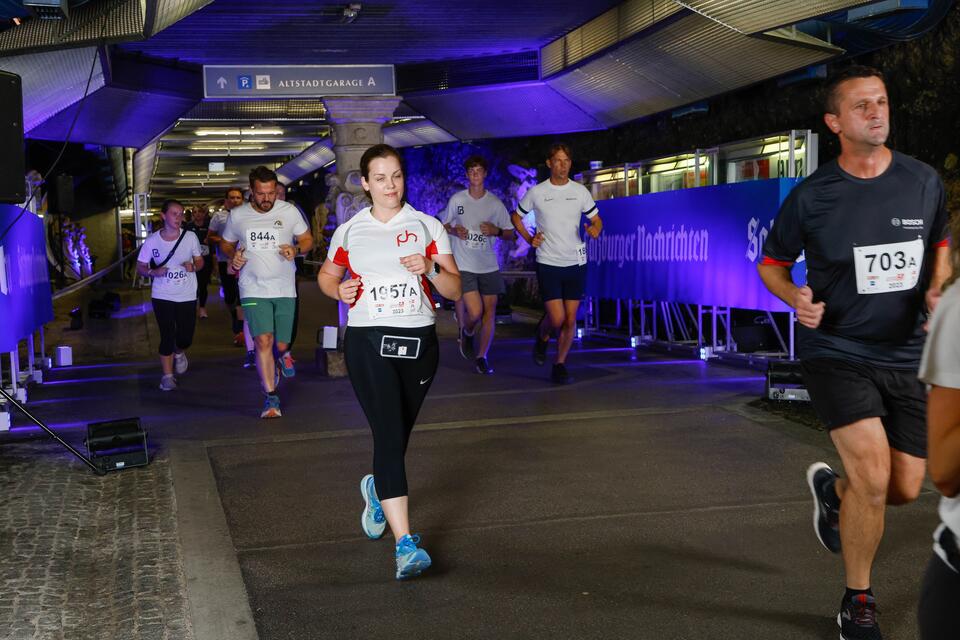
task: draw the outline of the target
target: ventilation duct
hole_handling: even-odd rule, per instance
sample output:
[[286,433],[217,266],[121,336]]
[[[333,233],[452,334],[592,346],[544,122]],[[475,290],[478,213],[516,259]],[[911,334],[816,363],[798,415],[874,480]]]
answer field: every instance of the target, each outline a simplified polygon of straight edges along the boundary
[[[457,141],[455,137],[429,120],[418,119],[385,126],[382,131],[385,143],[398,148],[421,145],[434,144]],[[280,167],[277,171],[278,176],[283,183],[288,184],[335,161],[336,157],[333,150],[333,141],[329,138],[324,138],[307,149],[297,156]]]
[[298,121],[326,120],[326,111],[321,99],[278,99],[267,100],[202,101],[185,115],[183,119],[194,120],[228,121],[233,120],[243,121],[258,120],[281,121],[293,120]]
[[384,142],[397,148],[454,142],[459,139],[431,121],[422,119],[408,121],[389,126],[383,129]]
[[213,0],[98,0],[71,10],[68,18],[61,20],[30,20],[17,27],[0,32],[0,56],[84,46],[94,44],[115,43],[144,40],[209,4]]
[[675,3],[691,10],[717,23],[742,34],[755,34],[787,25],[792,25],[819,16],[868,4],[876,0],[805,0],[801,2],[785,2],[781,0],[674,0]]
[[621,43],[625,43],[644,31],[665,28],[673,21],[695,13],[726,29],[743,35],[758,34],[819,16],[869,3],[874,0],[813,0],[802,2],[784,2],[780,0],[630,0],[604,13],[557,40],[541,48],[540,57],[541,78],[545,78],[583,62]]
[[133,159],[134,187],[134,193],[149,193],[150,189],[150,185],[157,165],[157,159],[158,141],[153,141],[136,152]]
[[817,64],[840,54],[844,51],[807,35],[801,40],[784,40],[788,34],[763,39],[743,35],[701,15],[688,13],[640,39],[633,39],[591,59],[572,70],[546,79],[547,83],[568,100],[586,110],[608,127],[714,96],[810,65]]
[[0,58],[0,69],[19,75],[22,79],[24,114],[24,131],[29,131],[76,102],[83,96],[92,63],[94,67],[89,89],[90,94],[104,86],[103,56],[97,54],[97,48],[88,47]]
[[330,138],[324,138],[306,149],[298,156],[281,166],[276,172],[281,182],[288,184],[299,179],[304,176],[335,161],[336,157],[332,149],[333,143]]

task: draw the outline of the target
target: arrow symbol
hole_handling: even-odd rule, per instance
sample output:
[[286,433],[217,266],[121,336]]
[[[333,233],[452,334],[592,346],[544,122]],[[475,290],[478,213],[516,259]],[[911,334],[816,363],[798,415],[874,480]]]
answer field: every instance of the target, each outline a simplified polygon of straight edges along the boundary
[[227,80],[223,77],[222,76],[217,79],[217,84],[220,88],[221,89],[225,89],[225,88],[227,84]]

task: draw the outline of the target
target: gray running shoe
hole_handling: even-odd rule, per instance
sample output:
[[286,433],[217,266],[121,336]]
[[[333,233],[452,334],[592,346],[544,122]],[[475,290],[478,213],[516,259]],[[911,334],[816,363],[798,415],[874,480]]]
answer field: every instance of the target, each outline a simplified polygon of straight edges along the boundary
[[162,376],[159,388],[164,391],[171,391],[177,388],[177,384],[175,379],[172,374]]
[[176,374],[179,375],[184,374],[188,369],[188,365],[189,365],[187,357],[184,352],[174,352],[174,369]]

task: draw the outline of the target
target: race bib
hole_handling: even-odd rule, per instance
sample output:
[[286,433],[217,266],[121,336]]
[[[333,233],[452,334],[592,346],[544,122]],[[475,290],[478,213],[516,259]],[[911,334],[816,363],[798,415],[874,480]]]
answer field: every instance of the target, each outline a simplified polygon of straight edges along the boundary
[[922,239],[918,238],[911,241],[861,247],[853,247],[858,294],[874,294],[908,290],[916,286],[918,282],[923,262],[924,250]]
[[587,262],[586,246],[585,243],[579,243],[577,250],[577,265],[585,265]]
[[421,288],[417,276],[412,273],[407,276],[394,279],[369,280],[365,278],[363,296],[366,300],[370,319],[403,317],[421,314]]
[[167,271],[164,277],[165,283],[164,281],[165,286],[181,287],[187,282],[187,271],[181,268],[182,269],[176,271],[170,270]]
[[256,227],[247,230],[245,240],[245,250],[260,253],[278,253],[281,243],[279,239],[279,230],[269,227]]
[[487,245],[487,236],[480,232],[468,229],[466,237],[463,241],[467,248],[474,250],[483,250]]

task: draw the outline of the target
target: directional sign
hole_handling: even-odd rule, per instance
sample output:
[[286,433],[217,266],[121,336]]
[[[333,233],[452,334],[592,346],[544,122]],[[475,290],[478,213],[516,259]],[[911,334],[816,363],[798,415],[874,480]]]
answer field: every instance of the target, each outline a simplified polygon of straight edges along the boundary
[[235,65],[210,65],[203,68],[205,98],[240,99],[279,98],[293,98],[356,95],[396,95],[394,65],[269,65],[257,66]]

